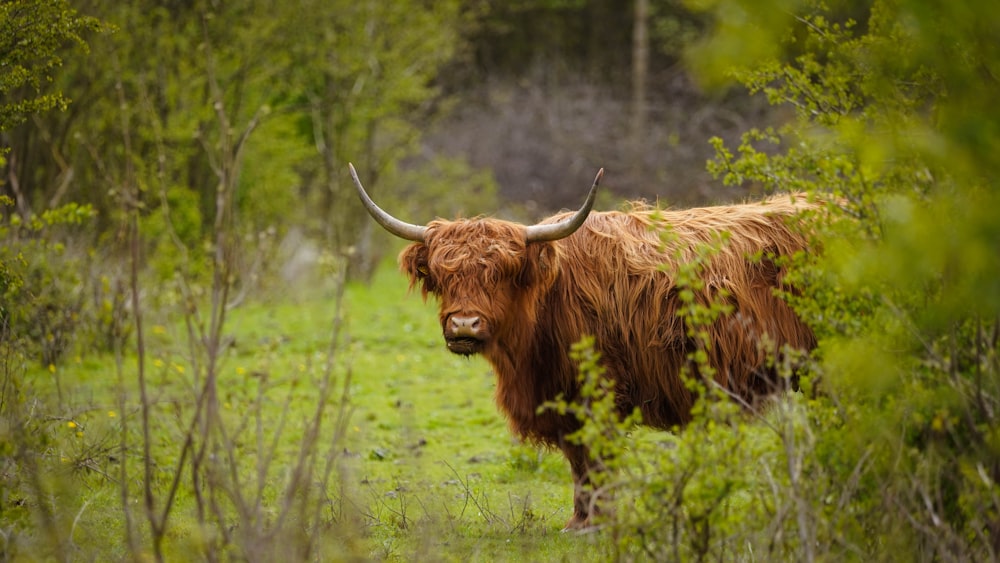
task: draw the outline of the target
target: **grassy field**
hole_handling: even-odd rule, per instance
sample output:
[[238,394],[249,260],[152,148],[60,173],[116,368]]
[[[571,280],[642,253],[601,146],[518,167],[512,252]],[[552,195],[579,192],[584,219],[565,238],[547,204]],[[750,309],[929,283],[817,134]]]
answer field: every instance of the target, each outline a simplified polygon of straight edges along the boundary
[[[327,482],[314,474],[326,538],[324,553],[380,559],[423,560],[601,560],[601,535],[562,534],[561,528],[570,515],[572,488],[566,463],[558,452],[541,451],[513,440],[493,402],[494,381],[489,366],[479,358],[466,359],[447,353],[439,334],[434,303],[423,303],[391,264],[380,270],[370,286],[348,286],[343,305],[344,335],[332,358],[333,392],[324,401],[321,390],[336,309],[335,300],[325,295],[249,304],[230,312],[226,325],[233,342],[218,365],[218,402],[222,433],[208,448],[208,455],[223,457],[231,473],[218,504],[233,537],[253,526],[268,531],[280,520],[289,485],[305,444],[322,467],[334,467]],[[162,549],[168,559],[198,558],[219,533],[207,528],[198,507],[214,506],[217,494],[196,495],[183,445],[195,416],[201,366],[190,348],[185,319],[153,316],[146,322],[149,438],[143,438],[134,351],[119,362],[112,356],[77,356],[62,365],[27,372],[22,395],[30,424],[44,439],[38,469],[45,479],[31,485],[28,466],[19,467],[20,488],[51,491],[52,504],[20,502],[16,486],[7,491],[2,523],[16,554],[46,557],[46,529],[80,559],[109,560],[128,556],[121,479],[129,483],[127,505],[141,544],[151,537],[143,497],[142,443],[149,441],[155,512],[166,506],[175,475],[180,483],[167,520]],[[324,417],[314,446],[307,437],[319,406]],[[348,414],[338,435],[338,414]]]

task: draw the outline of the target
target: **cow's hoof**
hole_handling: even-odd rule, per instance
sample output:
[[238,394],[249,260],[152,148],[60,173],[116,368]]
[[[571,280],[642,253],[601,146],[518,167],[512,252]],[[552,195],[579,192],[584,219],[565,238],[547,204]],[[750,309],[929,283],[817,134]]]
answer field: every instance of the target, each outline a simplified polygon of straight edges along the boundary
[[595,532],[599,527],[593,525],[588,517],[582,517],[576,515],[570,519],[562,530],[562,533],[573,533],[580,534]]

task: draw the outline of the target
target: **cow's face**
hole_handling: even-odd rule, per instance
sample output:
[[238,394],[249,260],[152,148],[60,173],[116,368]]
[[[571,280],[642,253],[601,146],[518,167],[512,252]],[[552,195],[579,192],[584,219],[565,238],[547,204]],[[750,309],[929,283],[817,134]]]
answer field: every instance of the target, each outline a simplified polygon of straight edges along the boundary
[[378,207],[367,194],[353,166],[349,164],[349,170],[361,201],[374,220],[393,235],[415,242],[404,250],[400,257],[401,268],[410,276],[411,286],[421,284],[424,296],[434,293],[440,300],[440,320],[449,351],[464,355],[482,353],[489,355],[505,343],[517,346],[519,338],[533,334],[542,293],[549,289],[557,276],[559,251],[555,241],[568,237],[583,225],[593,205],[603,169],[599,170],[583,206],[576,212],[535,225],[527,226],[491,219],[448,221],[438,220],[422,226],[401,221]]
[[525,243],[525,226],[493,219],[475,219],[454,221],[435,221],[428,225],[424,242],[410,245],[400,255],[401,269],[409,275],[412,287],[420,283],[424,296],[433,293],[440,301],[439,318],[447,347],[451,352],[467,356],[478,353],[489,354],[492,348],[534,324],[540,294],[550,287],[555,277],[556,263],[556,247],[550,242]]

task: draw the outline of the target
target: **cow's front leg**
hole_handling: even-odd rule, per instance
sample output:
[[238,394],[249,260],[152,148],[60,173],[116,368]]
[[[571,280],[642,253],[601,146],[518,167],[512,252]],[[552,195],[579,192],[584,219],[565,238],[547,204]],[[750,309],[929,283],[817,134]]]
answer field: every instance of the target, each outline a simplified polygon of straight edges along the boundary
[[600,470],[600,465],[591,460],[587,449],[581,446],[564,443],[560,448],[569,461],[574,484],[574,495],[573,499],[574,509],[573,515],[564,527],[564,531],[585,529],[592,526],[592,518],[600,513],[596,497],[591,485],[591,473]]

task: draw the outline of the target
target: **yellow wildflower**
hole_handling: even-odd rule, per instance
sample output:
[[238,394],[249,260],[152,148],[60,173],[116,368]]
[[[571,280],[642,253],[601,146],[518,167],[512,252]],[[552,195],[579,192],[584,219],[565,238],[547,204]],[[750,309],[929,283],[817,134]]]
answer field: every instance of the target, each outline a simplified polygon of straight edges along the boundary
[[939,412],[933,419],[931,425],[933,430],[939,432],[944,429],[944,419]]

